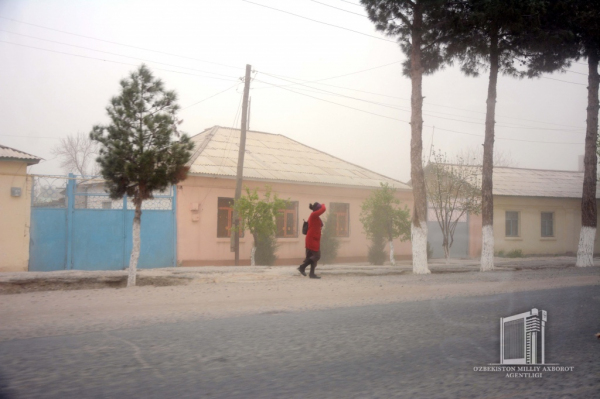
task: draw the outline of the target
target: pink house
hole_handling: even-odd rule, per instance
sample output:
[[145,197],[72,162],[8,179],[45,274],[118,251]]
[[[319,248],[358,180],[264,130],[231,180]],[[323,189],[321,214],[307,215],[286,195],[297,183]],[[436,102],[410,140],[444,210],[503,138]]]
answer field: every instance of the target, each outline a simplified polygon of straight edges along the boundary
[[[366,260],[369,243],[365,236],[359,218],[362,202],[382,183],[387,183],[396,188],[397,197],[412,209],[412,195],[410,186],[335,157],[278,134],[249,131],[247,135],[244,168],[243,186],[264,191],[267,184],[279,197],[290,201],[290,205],[278,219],[278,264],[298,264],[304,256],[304,236],[301,232],[302,221],[307,219],[310,213],[309,204],[316,201],[327,204],[327,213],[334,212],[338,215],[336,230],[340,245],[336,262],[357,262]],[[237,161],[241,130],[216,126],[194,135],[195,151],[191,160],[188,178],[177,185],[177,256],[179,264],[185,266],[214,265],[233,265],[234,255],[230,250],[230,233]],[[247,232],[240,239],[240,264],[249,264],[253,237]],[[394,246],[397,259],[411,257],[410,242],[396,241]]]

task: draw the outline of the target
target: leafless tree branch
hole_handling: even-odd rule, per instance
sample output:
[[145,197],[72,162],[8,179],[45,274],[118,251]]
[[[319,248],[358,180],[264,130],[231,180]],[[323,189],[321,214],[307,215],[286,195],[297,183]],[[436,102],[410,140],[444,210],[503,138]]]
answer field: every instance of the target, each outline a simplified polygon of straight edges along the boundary
[[74,173],[86,176],[92,176],[98,174],[98,166],[95,159],[98,155],[98,144],[92,140],[85,133],[79,133],[75,135],[71,135],[61,139],[59,143],[51,149],[52,154],[60,159],[60,164],[64,171],[68,173]]

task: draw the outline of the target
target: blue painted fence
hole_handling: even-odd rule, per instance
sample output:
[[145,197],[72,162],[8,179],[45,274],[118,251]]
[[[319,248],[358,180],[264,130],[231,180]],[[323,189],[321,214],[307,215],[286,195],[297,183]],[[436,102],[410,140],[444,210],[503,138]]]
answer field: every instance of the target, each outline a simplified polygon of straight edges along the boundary
[[[119,200],[111,200],[105,192],[103,183],[100,179],[71,176],[61,177],[34,176],[32,200],[30,256],[29,271],[78,270],[121,270],[128,267],[132,246],[132,226],[134,215],[134,207],[131,201],[126,198]],[[176,266],[176,187],[171,187],[165,192],[155,193],[153,200],[144,201],[142,209],[141,228],[141,251],[137,267],[144,268],[155,268]]]

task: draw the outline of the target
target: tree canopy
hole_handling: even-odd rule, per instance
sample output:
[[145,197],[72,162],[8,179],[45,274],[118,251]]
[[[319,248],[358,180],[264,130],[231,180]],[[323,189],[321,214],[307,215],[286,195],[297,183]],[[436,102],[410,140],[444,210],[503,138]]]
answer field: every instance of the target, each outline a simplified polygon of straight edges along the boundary
[[[146,66],[142,65],[126,79],[121,81],[121,95],[112,98],[111,103],[106,109],[111,121],[108,125],[95,125],[89,137],[101,144],[98,160],[100,167],[100,173],[106,181],[107,189],[113,199],[121,198],[125,195],[132,196],[135,204],[151,197],[154,191],[161,191],[185,178],[187,173],[186,163],[190,160],[193,144],[186,134],[180,135],[177,127],[179,123],[176,114],[179,108],[175,91],[165,91],[162,81],[155,78]],[[173,139],[179,136],[179,140]]]
[[400,237],[403,241],[410,238],[410,215],[407,206],[401,206],[401,202],[395,195],[396,190],[387,183],[381,183],[380,188],[373,191],[369,197],[362,203],[361,208],[360,220],[363,226],[364,231],[368,239],[378,236],[387,238],[389,241]]

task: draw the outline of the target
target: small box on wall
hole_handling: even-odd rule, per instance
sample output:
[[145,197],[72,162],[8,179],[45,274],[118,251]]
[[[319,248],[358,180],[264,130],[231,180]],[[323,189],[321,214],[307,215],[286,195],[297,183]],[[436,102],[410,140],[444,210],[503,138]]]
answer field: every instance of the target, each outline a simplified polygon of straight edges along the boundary
[[11,187],[11,196],[14,197],[20,197],[22,193],[22,189],[19,187]]

